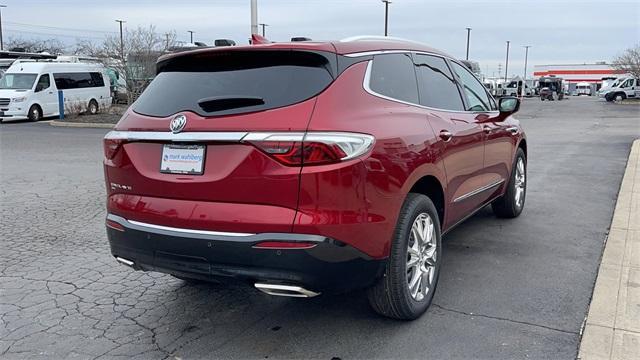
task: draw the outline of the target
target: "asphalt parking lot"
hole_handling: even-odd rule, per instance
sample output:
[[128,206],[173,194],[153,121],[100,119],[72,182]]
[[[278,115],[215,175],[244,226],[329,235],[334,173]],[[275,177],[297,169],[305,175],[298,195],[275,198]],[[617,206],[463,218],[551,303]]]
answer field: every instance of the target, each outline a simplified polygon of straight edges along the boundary
[[605,239],[631,144],[640,134],[640,106],[606,104],[592,98],[575,98],[553,103],[526,98],[519,115],[528,134],[529,160],[527,204],[521,217],[513,220],[496,219],[487,208],[444,237],[444,263],[434,303],[425,316],[413,322],[393,321],[376,316],[360,293],[303,299],[270,297],[246,286],[190,285],[163,274],[136,272],[118,264],[110,255],[104,229],[105,203],[101,162],[103,129],[56,128],[44,123],[15,122],[0,125],[0,358],[327,358],[438,358],[449,359],[490,358],[575,359],[582,326],[587,311]]

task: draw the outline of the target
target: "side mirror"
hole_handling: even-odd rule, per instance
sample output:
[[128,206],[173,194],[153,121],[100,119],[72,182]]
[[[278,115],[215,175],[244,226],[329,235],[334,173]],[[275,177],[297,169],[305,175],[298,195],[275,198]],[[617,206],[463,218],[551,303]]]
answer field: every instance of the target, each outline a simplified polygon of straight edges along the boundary
[[39,92],[43,90],[44,90],[44,89],[43,85],[39,84],[38,84],[35,89],[35,92]]
[[515,113],[519,110],[520,104],[520,99],[519,99],[515,97],[503,97],[499,99],[499,110],[501,114],[509,115]]

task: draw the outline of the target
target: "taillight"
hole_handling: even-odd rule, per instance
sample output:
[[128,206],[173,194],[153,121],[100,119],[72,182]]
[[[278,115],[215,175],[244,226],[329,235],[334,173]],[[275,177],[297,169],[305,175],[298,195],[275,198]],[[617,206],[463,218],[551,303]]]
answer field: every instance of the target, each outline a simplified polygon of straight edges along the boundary
[[352,133],[313,133],[250,133],[244,137],[243,141],[248,142],[275,159],[286,165],[293,166],[304,166],[336,163],[354,158],[367,152],[373,144],[374,140],[373,136],[364,134]]
[[107,159],[112,159],[115,155],[120,147],[125,141],[125,139],[119,136],[117,132],[112,131],[105,135],[103,140],[104,154]]

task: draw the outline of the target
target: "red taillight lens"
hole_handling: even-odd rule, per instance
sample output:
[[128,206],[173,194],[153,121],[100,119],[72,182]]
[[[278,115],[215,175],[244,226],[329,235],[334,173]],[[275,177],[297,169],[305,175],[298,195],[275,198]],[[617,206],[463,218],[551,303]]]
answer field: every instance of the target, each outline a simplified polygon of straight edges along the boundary
[[112,159],[115,155],[122,144],[126,141],[126,137],[122,136],[121,132],[115,131],[111,131],[105,135],[103,140],[104,154],[107,159]]
[[332,164],[351,159],[367,152],[373,144],[374,139],[371,135],[350,133],[250,133],[243,140],[251,144],[283,164],[291,166]]
[[329,144],[318,142],[305,142],[303,152],[304,155],[303,160],[303,165],[315,165],[333,163],[338,162],[348,155],[336,144]]
[[334,144],[328,144],[317,142],[292,142],[270,141],[253,141],[252,144],[284,164],[293,166],[300,165],[316,165],[334,163],[338,162],[347,155],[340,147]]
[[112,220],[107,219],[106,222],[106,226],[109,228],[119,231],[124,232],[125,230],[125,228],[120,224]]
[[251,141],[250,143],[256,147],[282,163],[286,165],[296,166],[301,164],[302,159],[300,146],[301,142],[289,141]]
[[275,241],[264,241],[254,245],[253,248],[260,249],[310,249],[318,245],[317,243],[309,242],[297,242]]
[[124,141],[121,139],[111,139],[105,138],[103,142],[104,150],[104,154],[107,159],[112,159],[115,155],[117,151],[123,143]]

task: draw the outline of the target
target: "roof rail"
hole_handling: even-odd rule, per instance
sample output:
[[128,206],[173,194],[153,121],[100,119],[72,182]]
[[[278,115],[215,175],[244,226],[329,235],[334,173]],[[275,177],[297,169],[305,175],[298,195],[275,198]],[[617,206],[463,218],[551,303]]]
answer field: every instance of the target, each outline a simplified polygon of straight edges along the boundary
[[417,43],[417,41],[410,40],[402,38],[386,36],[366,35],[363,35],[359,36],[355,36],[349,37],[339,40],[341,42],[367,41],[401,41],[408,42]]

